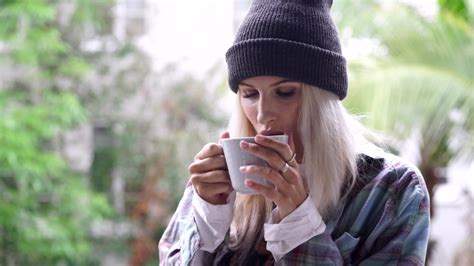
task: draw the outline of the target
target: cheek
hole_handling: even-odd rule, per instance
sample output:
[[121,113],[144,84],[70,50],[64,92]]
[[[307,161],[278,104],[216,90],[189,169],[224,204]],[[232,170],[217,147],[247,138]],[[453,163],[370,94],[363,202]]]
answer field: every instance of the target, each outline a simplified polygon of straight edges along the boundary
[[292,105],[288,105],[285,109],[286,109],[285,115],[287,123],[294,126],[298,123],[299,111],[299,105],[297,104],[290,104]]
[[288,110],[284,113],[285,115],[286,127],[292,131],[295,132],[297,131],[298,122],[299,118],[299,108],[297,104],[296,104],[292,106],[289,106],[285,109]]
[[247,103],[243,103],[241,100],[241,106],[244,114],[249,121],[254,125],[256,120],[257,114],[257,109],[252,105]]

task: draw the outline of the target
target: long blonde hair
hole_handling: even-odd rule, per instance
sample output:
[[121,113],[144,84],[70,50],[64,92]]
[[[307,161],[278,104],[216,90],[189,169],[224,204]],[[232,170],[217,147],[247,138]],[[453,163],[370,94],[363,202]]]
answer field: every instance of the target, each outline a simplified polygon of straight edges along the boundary
[[[301,106],[298,121],[298,132],[304,148],[304,154],[301,172],[315,206],[322,216],[326,220],[341,198],[341,188],[347,183],[350,187],[354,184],[357,174],[356,160],[357,152],[357,142],[364,141],[357,126],[358,124],[352,116],[348,114],[335,94],[306,84],[302,84]],[[258,244],[263,238],[263,225],[268,219],[272,209],[272,202],[259,195],[248,195],[238,194],[234,211],[232,241],[231,247],[239,257],[241,263],[248,261],[253,257]],[[244,114],[239,101],[229,123],[229,132],[231,137],[254,136],[256,132]],[[240,92],[237,97],[240,102]]]

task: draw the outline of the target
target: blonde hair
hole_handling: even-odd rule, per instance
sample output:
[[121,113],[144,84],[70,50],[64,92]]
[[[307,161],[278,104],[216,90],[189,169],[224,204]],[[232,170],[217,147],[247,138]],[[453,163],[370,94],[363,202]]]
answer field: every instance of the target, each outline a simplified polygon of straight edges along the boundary
[[[356,158],[357,154],[357,142],[364,142],[360,129],[359,124],[352,116],[348,114],[336,95],[328,91],[304,84],[302,84],[301,106],[298,121],[298,133],[304,149],[304,154],[301,172],[315,206],[326,221],[340,199],[346,195],[341,195],[342,186],[353,187],[357,174]],[[272,202],[259,195],[248,195],[238,194],[235,206],[233,223],[234,231],[232,237],[231,247],[239,257],[239,261],[243,263],[250,260],[254,256],[257,246],[263,237],[263,225],[268,219],[272,209]],[[229,123],[229,132],[231,137],[254,136],[256,132],[244,114],[239,101]],[[240,102],[240,91],[237,98]]]

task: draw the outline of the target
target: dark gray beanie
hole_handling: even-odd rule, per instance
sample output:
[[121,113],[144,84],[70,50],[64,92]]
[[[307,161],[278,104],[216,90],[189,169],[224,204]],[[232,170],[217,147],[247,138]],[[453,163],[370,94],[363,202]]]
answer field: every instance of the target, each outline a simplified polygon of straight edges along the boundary
[[236,35],[234,43],[226,53],[226,59],[228,66],[229,84],[232,91],[237,92],[239,82],[250,77],[267,75],[278,76],[316,86],[334,93],[342,100],[347,95],[347,78],[346,61],[342,54],[337,30],[330,14],[330,8],[333,0],[254,0]]

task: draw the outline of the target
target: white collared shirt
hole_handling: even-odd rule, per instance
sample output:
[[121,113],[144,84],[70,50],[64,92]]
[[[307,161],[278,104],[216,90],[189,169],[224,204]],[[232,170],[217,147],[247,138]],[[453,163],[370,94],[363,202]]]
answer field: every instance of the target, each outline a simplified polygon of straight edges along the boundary
[[[291,213],[281,220],[278,214],[278,206],[273,210],[270,220],[264,224],[264,237],[267,244],[267,248],[272,254],[276,262],[280,260],[283,256],[293,249],[315,236],[324,233],[326,226],[321,216],[315,207],[309,194],[304,202]],[[219,245],[224,241],[225,236],[231,225],[233,215],[234,203],[236,196],[236,192],[232,192],[228,198],[228,203],[223,205],[214,205],[209,203],[204,200],[195,192],[193,198],[193,210],[195,219],[201,240],[201,245],[200,249],[209,252],[214,252]]]

